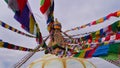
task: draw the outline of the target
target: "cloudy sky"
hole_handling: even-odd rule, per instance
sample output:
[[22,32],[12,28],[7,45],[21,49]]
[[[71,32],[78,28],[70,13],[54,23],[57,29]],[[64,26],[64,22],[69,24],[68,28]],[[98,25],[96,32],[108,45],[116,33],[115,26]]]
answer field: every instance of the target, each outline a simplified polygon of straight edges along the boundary
[[[62,26],[62,30],[64,31],[75,27],[80,26],[84,24],[86,24],[98,19],[105,16],[110,13],[120,10],[120,0],[73,0],[55,0],[55,5],[54,16],[56,19],[57,17],[60,23],[61,21]],[[10,31],[1,27],[0,28],[0,39],[2,39],[4,41],[14,44],[26,47],[33,48],[38,45],[35,43],[35,39],[32,39],[18,34]],[[18,51],[10,50],[2,48],[0,48],[0,68],[12,68],[13,65],[21,59],[21,58],[27,54],[27,52]],[[13,18],[14,14],[8,7],[4,0],[1,0],[0,5],[0,20],[24,32],[25,32],[24,30],[20,28],[20,24]],[[39,25],[42,35],[44,36],[48,35],[47,28],[46,30],[47,25],[45,19],[45,17],[41,14],[39,10],[40,5],[40,0],[29,0],[29,3],[36,19]],[[94,31],[106,26],[120,19],[120,18],[111,18],[111,19],[106,21],[102,24],[88,28],[86,28],[82,30],[69,32],[68,34],[75,34],[84,33],[91,30]],[[38,58],[42,56],[43,54],[43,52],[40,52],[36,54],[22,67],[24,68],[33,60]],[[109,66],[108,64],[107,66]]]

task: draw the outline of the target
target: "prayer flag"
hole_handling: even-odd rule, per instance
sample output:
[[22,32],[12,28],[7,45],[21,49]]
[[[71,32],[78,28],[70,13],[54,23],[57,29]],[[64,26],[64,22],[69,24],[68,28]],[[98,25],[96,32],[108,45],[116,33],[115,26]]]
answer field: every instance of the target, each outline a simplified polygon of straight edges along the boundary
[[49,8],[51,4],[51,0],[41,0],[41,4],[40,11],[44,14]]
[[47,19],[46,23],[47,21],[47,25],[48,24],[52,22],[54,22],[54,14],[53,16],[54,12],[53,14],[54,10],[54,0],[41,0],[41,5],[40,10],[42,13],[46,15]]

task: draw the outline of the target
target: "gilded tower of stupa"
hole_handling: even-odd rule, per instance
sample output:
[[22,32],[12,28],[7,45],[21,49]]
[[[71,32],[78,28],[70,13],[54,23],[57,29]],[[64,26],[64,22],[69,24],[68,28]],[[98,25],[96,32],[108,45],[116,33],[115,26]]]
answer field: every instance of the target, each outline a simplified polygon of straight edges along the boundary
[[59,23],[57,19],[56,19],[53,25],[53,27],[52,32],[50,37],[51,37],[50,41],[48,45],[49,46],[53,46],[57,44],[61,46],[64,46],[60,44],[64,43],[64,39],[62,35],[61,30],[62,27],[60,21]]

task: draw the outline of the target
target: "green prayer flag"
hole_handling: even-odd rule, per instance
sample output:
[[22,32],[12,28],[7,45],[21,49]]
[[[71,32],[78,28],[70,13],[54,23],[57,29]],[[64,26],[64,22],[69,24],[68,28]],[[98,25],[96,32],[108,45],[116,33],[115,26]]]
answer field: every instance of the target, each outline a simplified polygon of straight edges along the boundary
[[95,40],[96,38],[96,32],[93,32],[92,35],[92,40]]
[[44,4],[45,0],[41,0],[40,6],[41,5],[42,6]]
[[75,53],[74,57],[79,57],[80,53],[80,52],[76,54]]
[[118,54],[120,53],[120,43],[116,43],[114,44],[110,44],[109,51],[109,53],[113,53]]
[[117,32],[120,31],[120,21],[117,21],[110,26],[112,26],[112,30],[113,32]]
[[118,54],[110,53],[106,56],[102,56],[100,57],[106,60],[118,60],[119,59]]
[[8,3],[8,0],[3,0],[7,3]]

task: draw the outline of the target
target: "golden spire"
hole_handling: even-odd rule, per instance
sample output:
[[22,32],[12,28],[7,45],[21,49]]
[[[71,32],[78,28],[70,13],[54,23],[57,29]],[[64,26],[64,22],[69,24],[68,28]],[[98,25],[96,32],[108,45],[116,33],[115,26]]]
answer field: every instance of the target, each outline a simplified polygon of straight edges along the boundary
[[54,28],[56,29],[60,29],[61,31],[61,24],[57,19],[56,17],[54,24]]

